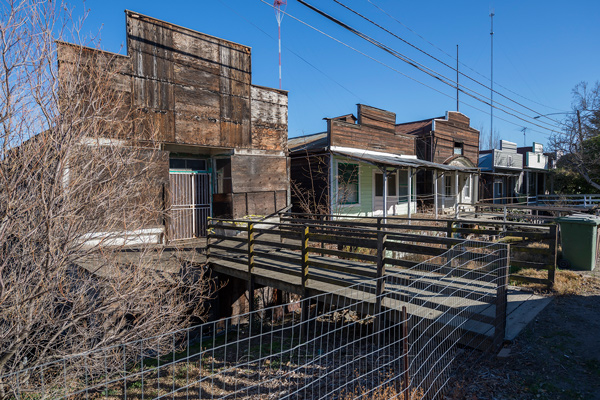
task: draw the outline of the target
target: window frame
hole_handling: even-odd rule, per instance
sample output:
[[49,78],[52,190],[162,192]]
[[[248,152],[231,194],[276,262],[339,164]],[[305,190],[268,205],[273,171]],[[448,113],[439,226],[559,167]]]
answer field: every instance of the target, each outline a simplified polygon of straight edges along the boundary
[[[335,182],[336,186],[335,197],[336,195],[335,203],[340,206],[361,206],[360,183],[360,171],[361,173],[360,163],[355,161],[347,160],[336,160],[335,167]],[[357,198],[356,202],[352,202],[344,201],[340,196],[340,164],[345,165],[352,165],[356,166],[356,198]]]

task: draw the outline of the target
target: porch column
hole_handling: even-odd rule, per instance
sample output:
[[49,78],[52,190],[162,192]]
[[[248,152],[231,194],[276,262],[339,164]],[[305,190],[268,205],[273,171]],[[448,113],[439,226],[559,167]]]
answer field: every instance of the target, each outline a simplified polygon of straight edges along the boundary
[[388,186],[388,178],[387,169],[388,168],[384,167],[382,173],[383,171],[383,214],[384,222],[386,222],[385,218],[387,217],[387,206]]
[[455,182],[454,182],[455,202],[455,218],[458,218],[459,208],[459,198],[460,200],[459,191],[458,174],[458,170],[455,170],[454,177]]
[[409,219],[409,225],[410,223],[411,214],[412,194],[412,167],[408,167],[408,181],[407,179],[408,185],[408,191],[407,189],[408,197],[408,202],[407,200],[408,208],[407,216]]
[[434,170],[434,201],[435,217],[437,220],[438,216],[438,169]]
[[525,177],[525,185],[526,201],[526,205],[529,205],[529,173],[528,171],[524,171]]

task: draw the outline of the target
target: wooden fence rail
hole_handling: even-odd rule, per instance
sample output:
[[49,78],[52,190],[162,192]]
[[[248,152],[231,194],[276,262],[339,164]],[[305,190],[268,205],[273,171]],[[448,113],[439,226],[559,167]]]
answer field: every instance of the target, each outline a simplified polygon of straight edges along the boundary
[[[466,238],[484,238],[490,241],[513,241],[510,249],[511,267],[510,280],[545,285],[550,287],[554,284],[558,250],[558,230],[556,224],[541,223],[513,222],[506,220],[407,218],[394,216],[385,218],[377,217],[347,216],[297,213],[281,213],[280,222],[290,224],[291,228],[305,224],[312,225],[321,236],[314,237],[326,243],[338,243],[349,246],[358,245],[355,238],[344,241],[344,234],[336,234],[343,228],[348,232],[361,230],[366,231],[358,240],[375,249],[376,231],[383,224],[388,234],[402,232],[402,240],[409,240],[411,234],[415,243],[403,248],[399,245],[388,245],[388,249],[423,255],[434,256],[439,255],[441,250],[430,246],[434,243],[444,245],[446,249],[460,242]],[[547,278],[536,278],[518,274],[519,270],[528,268],[547,271]],[[409,267],[412,262],[403,260],[391,260],[394,265]],[[531,242],[541,242],[549,247],[530,247]],[[528,256],[536,261],[522,260]],[[425,244],[420,246],[415,244],[417,242]]]
[[[494,317],[475,311],[459,311],[442,302],[449,297],[457,296],[480,303],[487,303],[496,307],[496,313],[506,313],[506,308],[497,301],[506,301],[505,290],[498,286],[507,284],[508,245],[489,245],[451,237],[457,228],[444,222],[445,227],[440,228],[446,237],[427,236],[409,233],[396,232],[392,228],[403,224],[384,223],[381,217],[371,224],[365,223],[350,225],[342,221],[306,219],[288,217],[279,222],[255,222],[244,220],[211,220],[208,238],[209,263],[218,260],[229,265],[229,273],[247,281],[250,300],[254,298],[254,292],[258,277],[263,283],[278,276],[288,282],[297,279],[297,284],[290,283],[282,289],[308,297],[310,281],[345,287],[365,279],[376,279],[374,311],[379,315],[388,277],[406,280],[408,286],[413,285],[413,277],[419,277],[419,282],[412,290],[426,290],[432,293],[431,297],[410,299],[416,307],[432,307],[438,312],[469,314],[476,320],[493,326],[497,335],[504,336],[504,325],[498,315]],[[470,286],[469,281],[478,281],[477,290]],[[441,281],[441,277],[454,277],[449,281]],[[505,262],[499,268],[497,261]],[[440,293],[448,296],[438,297]]]

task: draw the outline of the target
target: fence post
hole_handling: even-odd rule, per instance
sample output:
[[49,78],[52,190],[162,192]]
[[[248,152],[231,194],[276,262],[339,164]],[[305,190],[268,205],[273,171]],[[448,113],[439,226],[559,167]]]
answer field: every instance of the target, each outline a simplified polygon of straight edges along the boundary
[[404,399],[409,400],[409,386],[410,382],[409,371],[409,365],[408,354],[409,350],[408,345],[408,318],[406,306],[402,306],[402,340],[403,346],[402,355],[404,366],[404,379],[402,382],[402,391],[404,394]]
[[382,302],[382,298],[385,288],[384,275],[385,277],[385,264],[386,248],[387,234],[381,230],[378,223],[377,242],[377,269],[376,276],[377,280],[376,287],[376,294],[375,311],[377,315],[375,328],[379,331],[382,329],[381,316],[382,308],[381,304]]
[[210,230],[213,224],[213,221],[211,217],[209,216],[207,219],[207,225],[208,223],[207,232],[207,236],[206,253],[206,257],[207,261],[209,260],[210,256],[210,241],[211,235]]
[[[302,295],[302,309],[301,313],[302,322],[306,324],[309,319],[308,317],[309,307],[308,309],[309,304],[306,300],[307,296],[307,283],[309,272],[309,266],[308,262],[309,258],[308,246],[309,236],[309,226],[304,226],[301,237],[301,267],[302,275],[301,273]],[[306,328],[307,336],[308,334],[308,323]]]
[[502,344],[504,340],[506,327],[507,295],[507,290],[509,279],[510,257],[510,244],[506,244],[504,249],[500,249],[500,259],[498,263],[497,276],[497,283],[495,315],[495,324],[493,344],[492,346],[494,351],[498,349]]
[[254,302],[254,293],[255,287],[253,273],[254,268],[255,264],[254,255],[254,223],[248,222],[247,226],[248,230],[247,235],[248,241],[248,245],[247,249],[248,253],[248,289],[249,311],[251,312],[255,311]]
[[548,278],[550,281],[551,288],[554,284],[555,278],[555,274],[557,263],[558,239],[558,225],[551,225],[550,228],[551,240],[550,247],[550,251],[552,259],[551,265],[549,266],[548,273]]

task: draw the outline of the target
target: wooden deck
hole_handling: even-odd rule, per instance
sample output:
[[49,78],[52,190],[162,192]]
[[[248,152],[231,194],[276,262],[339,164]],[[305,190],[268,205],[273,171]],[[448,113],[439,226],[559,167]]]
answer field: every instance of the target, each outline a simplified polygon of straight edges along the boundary
[[[403,306],[413,318],[426,320],[442,329],[460,330],[464,339],[470,343],[476,342],[476,347],[497,347],[506,339],[513,339],[525,325],[533,310],[542,308],[548,303],[543,298],[508,286],[509,245],[501,244],[488,244],[447,237],[420,235],[393,232],[382,226],[379,220],[376,227],[354,226],[349,222],[330,223],[288,221],[267,226],[246,221],[213,221],[215,229],[209,237],[208,248],[208,260],[214,272],[246,280],[251,291],[256,285],[272,287],[306,297],[328,294],[336,296],[336,302],[353,303],[360,299],[364,312],[373,315],[384,311],[393,318],[399,318]],[[385,285],[378,284],[377,277],[385,277]],[[526,306],[534,300],[535,307]]]

